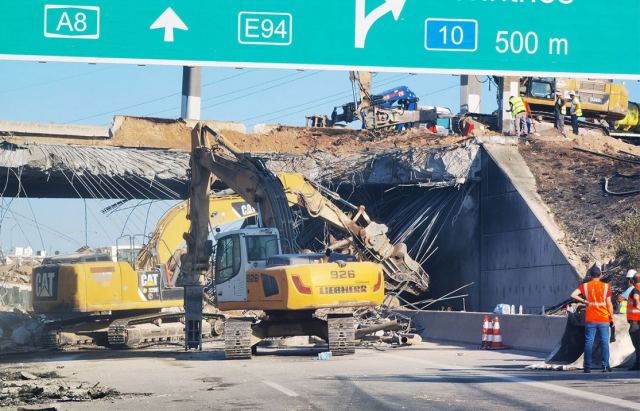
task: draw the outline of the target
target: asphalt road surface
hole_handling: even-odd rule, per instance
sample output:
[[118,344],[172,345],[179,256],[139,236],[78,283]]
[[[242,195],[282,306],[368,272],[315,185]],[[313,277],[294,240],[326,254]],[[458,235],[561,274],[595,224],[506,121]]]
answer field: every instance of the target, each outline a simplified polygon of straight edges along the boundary
[[209,409],[322,410],[395,410],[440,409],[471,410],[483,409],[500,410],[526,409],[531,410],[591,410],[640,409],[640,373],[618,370],[612,373],[569,371],[529,371],[523,367],[541,359],[537,354],[511,351],[482,351],[474,348],[425,343],[418,346],[385,350],[361,349],[353,356],[321,361],[316,358],[321,350],[312,348],[262,349],[252,361],[225,361],[222,353],[215,351],[189,353],[168,349],[145,351],[80,352],[6,358],[0,364],[0,368],[23,368],[27,370],[55,369],[68,380],[111,387],[125,394],[119,398],[80,403],[60,403],[54,405],[60,410],[147,410],[170,409],[193,410]]

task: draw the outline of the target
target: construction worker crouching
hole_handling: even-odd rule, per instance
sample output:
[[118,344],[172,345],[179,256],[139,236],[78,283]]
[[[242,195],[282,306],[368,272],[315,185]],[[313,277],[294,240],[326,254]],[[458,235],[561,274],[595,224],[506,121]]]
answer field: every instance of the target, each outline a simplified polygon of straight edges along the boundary
[[579,135],[579,126],[578,119],[583,116],[582,108],[580,100],[576,92],[572,91],[570,93],[571,102],[571,106],[570,110],[573,132],[575,135]]
[[629,369],[636,371],[640,370],[640,274],[634,274],[633,281],[634,287],[631,291],[627,300],[627,319],[630,325],[629,333],[635,350],[635,364]]
[[592,280],[583,284],[571,294],[572,298],[586,305],[586,315],[585,320],[586,324],[585,335],[584,360],[584,373],[591,373],[593,349],[596,334],[599,334],[600,341],[602,348],[602,362],[603,372],[611,372],[609,357],[610,324],[613,318],[613,307],[611,299],[612,294],[610,285],[601,281],[601,277],[602,273],[599,267],[594,265],[589,271]]
[[526,117],[526,107],[524,102],[522,98],[518,96],[512,96],[509,100],[510,107],[510,111],[515,124],[515,132],[518,137],[521,137],[525,135]]

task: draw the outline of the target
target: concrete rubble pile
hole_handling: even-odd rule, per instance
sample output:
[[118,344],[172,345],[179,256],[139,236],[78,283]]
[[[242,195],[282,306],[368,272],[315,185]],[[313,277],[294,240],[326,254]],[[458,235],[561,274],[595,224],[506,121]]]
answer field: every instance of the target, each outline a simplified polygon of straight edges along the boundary
[[421,342],[421,338],[412,325],[410,318],[390,309],[384,305],[379,307],[361,309],[357,310],[354,314],[357,326],[356,333],[356,339],[360,340],[360,347],[366,348],[370,347],[393,346],[397,346],[412,345]]
[[0,283],[22,284],[27,285],[31,284],[32,269],[40,263],[40,261],[33,260],[20,264],[0,265]]
[[17,308],[0,307],[0,355],[15,353],[26,352],[37,350],[39,344],[42,327],[42,323],[24,311]]
[[74,383],[67,381],[56,371],[39,371],[33,370],[25,371],[26,367],[12,367],[0,371],[0,407],[32,406],[57,402],[78,402],[121,397],[120,393],[108,387],[103,387],[96,384],[92,386],[81,383]]

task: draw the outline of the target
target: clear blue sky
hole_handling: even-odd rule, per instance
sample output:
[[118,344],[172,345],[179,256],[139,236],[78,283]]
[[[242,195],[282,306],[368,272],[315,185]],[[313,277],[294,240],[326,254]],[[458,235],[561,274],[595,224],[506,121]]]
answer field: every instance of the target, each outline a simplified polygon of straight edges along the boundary
[[[16,62],[0,62],[0,119],[42,122],[110,125],[114,114],[176,118],[180,115],[182,68],[166,67]],[[203,119],[242,121],[249,128],[258,123],[304,124],[306,114],[330,114],[334,106],[352,100],[351,85],[346,72],[329,72],[244,69],[203,69]],[[15,200],[10,207],[11,212],[6,212],[10,199],[3,199],[0,205],[0,247],[6,251],[13,246],[30,245],[35,249],[45,248],[50,251],[71,251],[84,244],[86,232],[91,246],[113,245],[121,234],[140,234],[152,230],[159,217],[174,203],[160,202],[150,203],[129,202],[131,208],[106,217],[101,210],[113,202],[98,200],[87,201],[87,226],[85,230],[84,202],[80,200]],[[374,78],[374,92],[398,85],[408,85],[421,99],[421,104],[450,107],[455,113],[459,105],[459,78],[452,76],[385,74],[381,73]],[[495,89],[489,90],[486,84],[483,98],[483,111],[490,112],[496,108]],[[640,87],[637,82],[627,82],[633,100],[640,101]],[[38,231],[35,221],[42,227]]]

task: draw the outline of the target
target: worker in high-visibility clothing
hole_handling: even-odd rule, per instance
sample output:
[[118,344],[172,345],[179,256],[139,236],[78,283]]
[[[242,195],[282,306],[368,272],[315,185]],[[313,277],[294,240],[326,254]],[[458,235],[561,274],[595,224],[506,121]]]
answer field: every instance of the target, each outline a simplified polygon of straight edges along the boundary
[[573,132],[575,135],[579,135],[579,126],[578,119],[583,116],[582,107],[580,99],[576,92],[572,91],[570,93],[571,102],[571,106],[570,110]]
[[629,296],[627,302],[627,319],[630,325],[629,332],[635,351],[635,363],[629,370],[640,371],[640,274],[636,274],[633,279],[634,287]]
[[510,109],[506,111],[510,111],[515,124],[515,132],[518,137],[524,136],[526,132],[524,132],[526,124],[526,107],[524,101],[521,97],[517,96],[513,96],[509,98]]
[[583,284],[574,291],[571,295],[572,298],[586,305],[586,315],[585,320],[586,324],[585,335],[584,360],[584,373],[591,373],[593,347],[596,335],[599,334],[602,351],[602,362],[603,372],[611,372],[609,357],[610,323],[612,323],[613,315],[613,305],[611,299],[612,294],[610,285],[601,281],[602,272],[598,266],[594,265],[589,271],[592,280]]
[[620,303],[619,314],[627,314],[627,302],[630,294],[635,287],[634,278],[637,273],[635,269],[630,269],[626,274],[627,286],[629,287],[623,292],[622,296],[622,300]]
[[556,92],[554,106],[555,128],[562,134],[564,135],[564,124],[566,113],[566,104],[561,92]]

